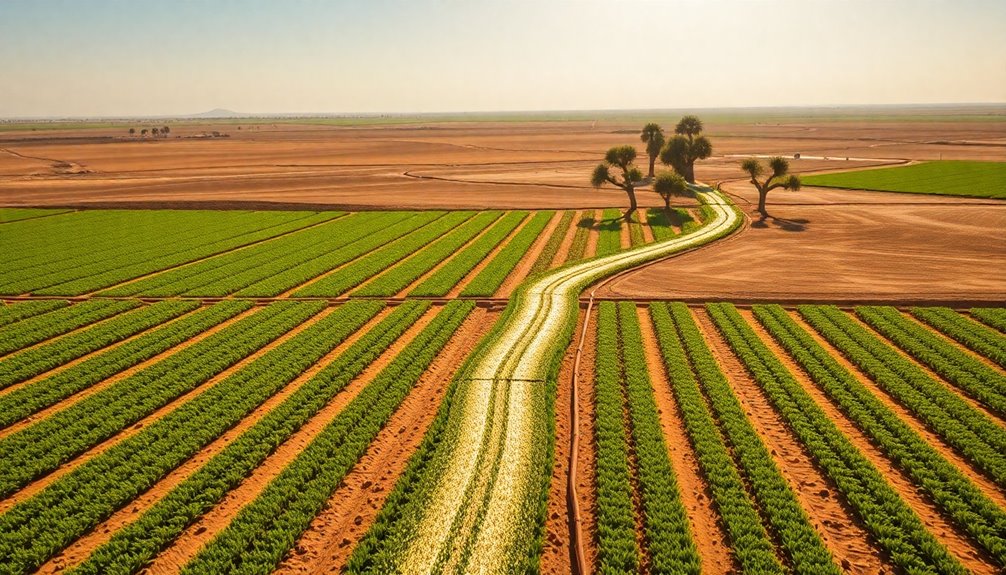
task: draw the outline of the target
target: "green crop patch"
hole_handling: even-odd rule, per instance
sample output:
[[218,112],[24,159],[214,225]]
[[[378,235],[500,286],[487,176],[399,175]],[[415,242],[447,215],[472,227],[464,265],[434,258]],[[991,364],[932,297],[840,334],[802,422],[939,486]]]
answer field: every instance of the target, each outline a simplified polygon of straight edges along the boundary
[[950,161],[934,161],[907,166],[805,176],[802,180],[803,185],[881,191],[1006,199],[1006,162]]

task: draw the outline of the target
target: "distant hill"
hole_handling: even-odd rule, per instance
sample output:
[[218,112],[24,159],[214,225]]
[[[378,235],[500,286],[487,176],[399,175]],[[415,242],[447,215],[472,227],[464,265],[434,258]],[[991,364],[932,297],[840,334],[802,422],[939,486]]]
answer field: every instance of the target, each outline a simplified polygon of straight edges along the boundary
[[196,118],[205,119],[212,118],[216,119],[223,118],[243,118],[250,117],[250,115],[233,111],[227,109],[217,108],[209,111],[185,116],[181,117],[190,118]]

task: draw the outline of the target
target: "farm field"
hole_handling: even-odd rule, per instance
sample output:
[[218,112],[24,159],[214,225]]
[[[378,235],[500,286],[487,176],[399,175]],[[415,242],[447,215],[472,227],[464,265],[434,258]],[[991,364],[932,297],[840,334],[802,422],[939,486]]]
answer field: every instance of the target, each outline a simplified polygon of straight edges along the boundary
[[[883,125],[880,145],[872,123],[813,121],[806,126],[715,123],[725,153],[699,165],[699,177],[723,183],[663,209],[661,199],[644,187],[634,221],[620,221],[624,193],[585,187],[583,169],[609,141],[628,137],[618,120],[581,124],[567,137],[550,123],[358,126],[351,140],[337,125],[262,125],[227,141],[166,140],[162,158],[99,127],[69,131],[1,133],[0,194],[24,206],[0,209],[0,492],[0,573],[276,573],[577,572],[570,500],[577,503],[587,573],[1001,573],[1006,562],[1006,285],[999,267],[1006,245],[1003,204],[995,200],[816,188],[773,195],[767,221],[750,219],[752,190],[737,174],[734,154],[807,152],[795,168],[812,171],[893,164],[944,152],[981,160],[996,145],[997,121]],[[569,492],[570,457],[579,468]],[[360,194],[361,173],[375,189]]]
[[814,186],[882,191],[1006,199],[1006,191],[1003,184],[1006,179],[1006,162],[940,161],[897,167],[806,176],[804,184]]

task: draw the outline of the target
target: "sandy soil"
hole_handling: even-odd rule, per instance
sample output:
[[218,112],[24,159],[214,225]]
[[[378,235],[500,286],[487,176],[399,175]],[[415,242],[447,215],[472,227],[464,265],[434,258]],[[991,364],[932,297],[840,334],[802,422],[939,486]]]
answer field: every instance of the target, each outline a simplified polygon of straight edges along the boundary
[[[1006,203],[1002,202],[883,193],[810,189],[795,192],[775,191],[770,194],[770,213],[776,218],[764,223],[754,222],[737,235],[696,251],[660,262],[617,276],[598,290],[598,297],[679,299],[688,301],[861,302],[931,302],[935,303],[986,302],[992,305],[1006,301]],[[751,218],[753,190],[748,184],[734,184],[725,186]]]
[[740,566],[732,554],[729,540],[714,503],[708,485],[704,479],[694,450],[690,442],[680,410],[671,389],[671,384],[667,377],[659,345],[648,310],[641,306],[638,311],[648,370],[652,382],[661,424],[683,503],[688,512],[692,535],[701,559],[702,573],[715,575],[740,572]]
[[[553,575],[573,573],[574,551],[571,545],[571,527],[568,520],[567,491],[570,444],[572,433],[570,416],[572,383],[576,347],[583,329],[585,310],[581,308],[573,341],[565,354],[559,374],[555,412],[556,436],[555,458],[548,496],[545,543],[540,565],[542,574]],[[596,351],[596,328],[597,314],[595,310],[591,316],[586,334],[578,375],[579,435],[579,449],[577,456],[576,494],[581,517],[582,543],[586,565],[595,565],[597,556],[596,491],[595,463],[596,449],[594,426],[594,367]]]
[[[443,208],[598,208],[623,206],[624,194],[610,186],[596,191],[588,185],[589,171],[609,146],[637,142],[637,125],[611,122],[530,122],[522,123],[454,123],[353,128],[283,124],[257,126],[251,129],[205,125],[178,126],[167,139],[130,138],[121,130],[0,132],[0,205],[117,205],[126,204],[235,206],[274,203],[290,205]],[[1002,159],[1006,146],[1006,122],[851,122],[807,121],[751,124],[707,122],[707,131],[717,155],[697,165],[698,178],[711,182],[740,177],[737,154],[795,154],[829,159],[795,159],[793,169],[798,172],[865,166],[910,159]],[[645,190],[638,195],[642,206],[660,206],[657,195]],[[230,134],[228,138],[188,138],[213,128]]]

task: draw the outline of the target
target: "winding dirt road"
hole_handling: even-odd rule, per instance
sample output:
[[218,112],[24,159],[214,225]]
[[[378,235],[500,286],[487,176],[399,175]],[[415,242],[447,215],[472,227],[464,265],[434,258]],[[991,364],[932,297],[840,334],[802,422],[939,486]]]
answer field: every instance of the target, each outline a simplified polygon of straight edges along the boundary
[[584,287],[615,272],[712,241],[731,230],[741,217],[720,194],[710,191],[698,194],[715,211],[711,222],[693,234],[565,267],[540,278],[518,294],[514,309],[496,340],[471,372],[472,378],[461,382],[449,425],[455,431],[438,452],[442,469],[423,515],[403,557],[401,573],[417,574],[440,570],[455,572],[504,573],[535,539],[537,507],[540,503],[538,472],[535,456],[548,444],[550,431],[537,415],[547,404],[550,359],[569,342],[564,336],[576,315],[577,297]]

